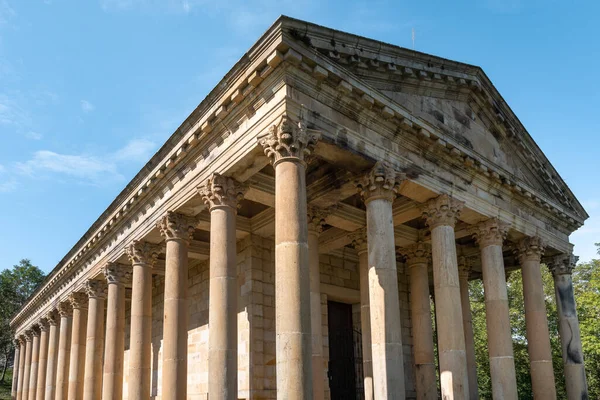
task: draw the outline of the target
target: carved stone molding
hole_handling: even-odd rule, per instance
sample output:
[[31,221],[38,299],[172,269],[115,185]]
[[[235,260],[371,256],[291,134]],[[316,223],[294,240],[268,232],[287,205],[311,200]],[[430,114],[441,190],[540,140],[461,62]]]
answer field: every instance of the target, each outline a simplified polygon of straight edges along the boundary
[[88,296],[86,293],[80,292],[74,292],[69,295],[69,300],[74,310],[75,309],[87,309],[88,307]]
[[327,216],[331,213],[331,208],[325,209],[309,205],[307,209],[308,219],[308,227],[309,231],[313,230],[320,234],[321,233],[326,222],[325,220]]
[[398,253],[402,255],[405,258],[407,266],[410,267],[420,264],[429,264],[431,256],[431,248],[430,244],[420,241],[412,245],[399,249]]
[[244,195],[247,189],[247,186],[240,183],[233,178],[224,176],[217,173],[213,173],[202,186],[197,189],[204,202],[209,208],[211,210],[216,207],[221,207],[225,206],[237,210]]
[[105,299],[107,295],[107,285],[105,281],[97,280],[87,280],[85,286],[85,290],[89,298],[100,298]]
[[572,254],[562,254],[557,256],[550,258],[544,260],[552,274],[555,276],[560,275],[570,275],[575,267],[579,259],[579,257]]
[[361,228],[348,234],[348,236],[351,241],[352,246],[356,249],[359,254],[368,249],[367,233],[366,228]]
[[48,319],[45,317],[41,317],[39,321],[39,329],[43,332],[47,332],[49,328],[50,325]]
[[546,244],[542,238],[536,236],[534,237],[526,237],[521,240],[517,245],[515,251],[521,264],[526,261],[535,261],[540,262],[545,250]]
[[484,248],[488,246],[495,245],[502,246],[503,242],[507,235],[510,226],[511,225],[496,218],[492,218],[472,226],[470,232],[475,241],[479,244],[480,248]]
[[433,229],[439,226],[449,226],[454,227],[462,209],[464,207],[464,203],[445,194],[443,194],[434,199],[428,201],[422,208],[422,215],[430,229]]
[[104,267],[103,272],[106,278],[108,284],[116,284],[123,285],[131,283],[132,275],[131,267],[127,265],[118,263],[109,263]]
[[56,310],[51,310],[46,314],[46,318],[49,324],[49,325],[56,326],[59,322],[60,316],[58,311]]
[[311,154],[315,146],[320,138],[320,134],[316,132],[309,132],[304,121],[300,121],[296,122],[284,114],[281,118],[278,124],[271,126],[268,131],[257,138],[260,145],[263,147],[265,155],[269,158],[274,167],[279,162],[283,160],[290,159],[298,160],[305,163],[307,157]]
[[143,264],[148,266],[153,267],[158,256],[161,250],[161,246],[153,244],[143,240],[135,240],[130,244],[126,247],[125,251],[132,264],[135,265]]
[[69,301],[63,301],[58,304],[57,308],[58,314],[59,312],[60,317],[68,317],[72,316],[72,307]]
[[184,240],[189,242],[192,238],[197,222],[194,218],[178,213],[169,211],[158,221],[157,225],[162,236],[167,240]]
[[382,198],[391,201],[395,199],[400,185],[405,178],[405,174],[396,171],[388,162],[378,161],[370,171],[361,179],[356,181],[356,185],[362,198],[366,202],[376,199],[380,199]]

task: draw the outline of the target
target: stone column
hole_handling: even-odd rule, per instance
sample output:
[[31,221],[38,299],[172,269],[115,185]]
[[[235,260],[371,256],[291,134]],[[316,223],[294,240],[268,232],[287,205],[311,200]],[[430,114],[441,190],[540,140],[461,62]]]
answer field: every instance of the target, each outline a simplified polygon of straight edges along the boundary
[[559,332],[561,339],[564,370],[568,400],[589,399],[585,372],[579,324],[577,314],[572,282],[572,270],[576,265],[578,257],[569,254],[555,257],[547,263],[549,266],[554,278],[555,291],[559,324]]
[[25,333],[26,346],[25,349],[25,361],[24,366],[23,381],[21,397],[24,400],[28,400],[29,394],[29,384],[31,367],[32,353],[33,330],[27,330]]
[[462,319],[465,341],[466,358],[467,366],[469,400],[478,400],[477,366],[476,364],[474,336],[472,322],[472,316],[469,295],[469,280],[470,268],[467,264],[467,259],[462,256],[458,258],[459,278],[462,314],[463,320]]
[[85,290],[89,298],[87,326],[86,330],[87,334],[85,350],[85,369],[83,385],[83,400],[100,400],[102,392],[102,377],[104,342],[104,319],[105,303],[107,288],[105,281],[95,280],[87,280]]
[[320,280],[319,255],[319,236],[325,223],[326,211],[315,207],[308,207],[308,238],[309,260],[310,288],[311,321],[312,341],[312,362],[313,384],[313,400],[323,400],[325,395],[325,373],[323,351],[322,316]]
[[73,308],[72,330],[71,341],[71,347],[68,382],[68,400],[78,400],[83,398],[83,388],[85,365],[86,337],[87,329],[88,301],[88,296],[82,292],[75,292],[70,295],[69,299]]
[[431,254],[430,245],[418,241],[416,244],[399,251],[406,257],[406,264],[409,270],[410,278],[410,299],[415,367],[417,400],[437,400],[438,396],[437,389],[433,336],[429,290],[429,284],[428,267]]
[[146,400],[150,398],[151,370],[152,312],[152,270],[159,251],[159,246],[143,241],[135,241],[126,248],[126,252],[133,265],[130,340],[128,388],[128,400]]
[[468,380],[464,333],[462,325],[462,312],[456,250],[454,227],[464,203],[445,195],[442,195],[429,201],[423,208],[423,215],[431,231],[432,258],[436,321],[438,337],[438,352],[440,375],[441,394],[443,398],[458,400],[468,399]]
[[48,344],[48,339],[49,323],[46,317],[42,317],[40,320],[39,327],[41,332],[40,335],[40,339],[38,363],[37,374],[36,389],[35,396],[32,398],[35,400],[44,400],[45,391],[46,373],[47,366]]
[[46,316],[49,325],[48,348],[44,394],[42,398],[38,398],[38,400],[54,400],[56,391],[57,360],[58,359],[59,339],[58,324],[60,321],[60,317],[57,310],[51,310]]
[[516,400],[518,395],[517,391],[515,367],[513,353],[506,282],[502,246],[503,241],[507,234],[510,225],[495,218],[492,218],[473,227],[472,232],[473,236],[478,243],[481,251],[482,273],[484,288],[486,315],[486,321],[488,337],[488,350],[490,361],[490,372],[492,384],[492,394],[494,399]]
[[204,185],[199,188],[199,193],[208,207],[211,215],[210,232],[209,326],[208,365],[209,370],[208,389],[210,399],[225,400],[234,400],[238,398],[237,349],[238,330],[237,323],[238,283],[237,279],[236,244],[236,219],[239,202],[243,197],[246,188],[231,178],[213,172]]
[[13,344],[15,348],[13,366],[13,373],[11,391],[11,399],[17,399],[17,391],[19,376],[19,367],[20,355],[21,349],[20,351],[21,344],[19,339],[14,339]]
[[520,261],[523,285],[525,316],[533,396],[537,399],[556,399],[556,392],[548,325],[547,314],[540,263],[544,252],[545,244],[540,237],[527,237],[519,242],[517,254]]
[[70,349],[72,333],[72,308],[70,302],[66,301],[58,304],[58,312],[60,316],[60,332],[59,339],[56,378],[56,385],[55,400],[67,400],[69,371]]
[[165,284],[164,293],[163,350],[163,364],[162,399],[171,400],[185,399],[187,395],[187,370],[188,316],[188,252],[189,242],[195,229],[196,222],[192,218],[169,211],[158,223],[160,231],[166,242]]
[[19,400],[23,399],[23,387],[24,375],[26,355],[26,336],[22,335],[18,339],[20,344],[19,365],[18,375],[17,390],[17,399]]
[[370,303],[369,300],[369,272],[368,255],[367,236],[366,229],[362,228],[354,232],[350,235],[353,247],[356,249],[359,261],[360,302],[361,306],[361,325],[362,355],[364,384],[365,400],[374,400],[373,379],[372,354],[371,331]]
[[366,206],[369,275],[369,297],[371,320],[371,336],[374,394],[376,399],[405,399],[404,369],[400,313],[392,207],[402,176],[386,163],[377,162],[371,171],[361,180],[357,182],[357,186]]
[[31,329],[33,337],[32,341],[31,352],[31,358],[30,371],[28,383],[29,388],[27,396],[28,400],[35,400],[37,380],[38,366],[39,361],[40,339],[40,330],[38,325],[36,324]]
[[311,152],[319,138],[318,134],[309,132],[302,121],[295,123],[287,115],[283,115],[278,125],[274,125],[257,139],[270,159],[275,170],[275,280],[276,314],[276,358],[277,398],[289,400],[313,400],[313,391],[310,296],[310,273],[308,249],[307,207],[306,192],[306,158]]
[[129,266],[110,262],[104,268],[104,274],[108,283],[106,328],[102,390],[102,400],[121,400],[123,392],[124,350],[125,322],[125,284],[130,282],[131,278],[131,271]]

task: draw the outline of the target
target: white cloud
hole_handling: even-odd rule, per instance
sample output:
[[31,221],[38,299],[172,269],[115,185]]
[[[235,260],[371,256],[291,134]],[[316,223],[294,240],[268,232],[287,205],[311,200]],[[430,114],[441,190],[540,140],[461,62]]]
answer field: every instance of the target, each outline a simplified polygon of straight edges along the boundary
[[125,162],[144,162],[148,160],[152,154],[151,154],[156,147],[155,143],[149,140],[145,139],[135,139],[130,141],[127,145],[115,152],[113,156],[114,160],[118,162],[122,161]]
[[80,105],[81,103],[81,108],[86,114],[95,110],[95,106],[93,104],[86,100],[81,100]]
[[43,135],[37,132],[32,131],[28,131],[30,132],[25,133],[25,137],[32,140],[41,140],[43,137]]
[[11,19],[16,16],[16,13],[7,0],[0,0],[0,26],[6,24]]

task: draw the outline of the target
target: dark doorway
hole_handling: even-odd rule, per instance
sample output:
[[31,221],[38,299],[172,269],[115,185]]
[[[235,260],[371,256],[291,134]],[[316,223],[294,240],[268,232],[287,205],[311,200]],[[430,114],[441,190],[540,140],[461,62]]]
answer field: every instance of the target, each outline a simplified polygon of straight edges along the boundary
[[355,361],[354,336],[352,321],[352,305],[329,301],[328,306],[329,353],[329,366],[328,370],[329,382],[331,393],[331,400],[341,400],[356,399]]

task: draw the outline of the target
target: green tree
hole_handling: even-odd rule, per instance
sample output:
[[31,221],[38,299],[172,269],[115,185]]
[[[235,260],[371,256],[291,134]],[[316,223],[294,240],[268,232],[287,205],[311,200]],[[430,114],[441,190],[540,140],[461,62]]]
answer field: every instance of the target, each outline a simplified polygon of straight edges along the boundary
[[14,334],[10,328],[10,321],[14,315],[22,306],[37,287],[41,284],[45,277],[44,273],[36,266],[32,265],[31,261],[27,259],[23,259],[11,269],[6,269],[0,272],[0,297],[2,300],[0,303],[0,356],[3,360],[3,366],[0,381],[4,381],[6,370],[14,352],[13,340]]

